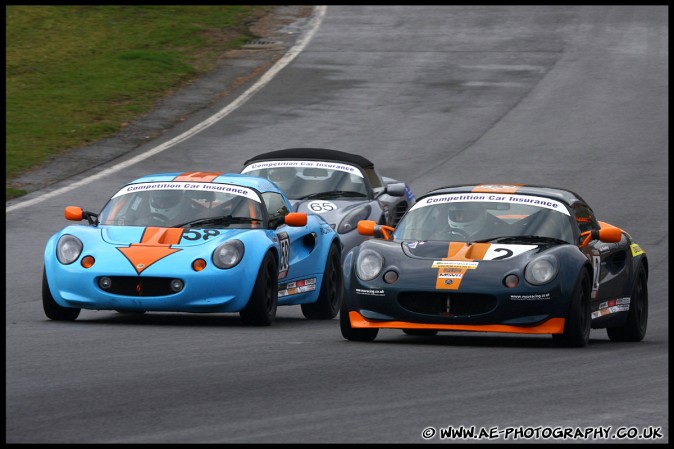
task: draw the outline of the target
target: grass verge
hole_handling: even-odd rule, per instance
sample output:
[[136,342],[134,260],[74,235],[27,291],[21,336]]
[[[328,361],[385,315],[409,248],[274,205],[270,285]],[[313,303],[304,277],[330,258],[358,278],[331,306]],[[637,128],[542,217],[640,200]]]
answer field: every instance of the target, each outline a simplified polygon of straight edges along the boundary
[[[7,5],[6,10],[6,181],[42,164],[51,158],[71,149],[87,145],[118,132],[128,123],[151,110],[160,98],[211,69],[219,55],[230,49],[237,48],[256,37],[248,29],[254,20],[270,11],[273,6],[186,6],[182,5],[150,6],[113,5],[109,6],[67,6]],[[6,200],[26,194],[22,190],[9,187],[6,182]]]

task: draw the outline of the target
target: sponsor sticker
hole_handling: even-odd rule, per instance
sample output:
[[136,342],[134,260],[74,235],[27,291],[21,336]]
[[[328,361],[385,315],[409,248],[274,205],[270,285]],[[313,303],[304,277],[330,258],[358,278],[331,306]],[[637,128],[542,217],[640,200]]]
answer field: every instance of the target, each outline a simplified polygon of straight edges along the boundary
[[549,292],[540,294],[516,295],[511,295],[510,298],[512,300],[549,300],[551,297]]
[[514,204],[520,204],[540,207],[556,211],[569,216],[570,214],[566,207],[560,202],[553,199],[529,195],[506,194],[500,193],[462,193],[458,194],[443,194],[430,196],[416,202],[410,211],[423,207],[439,204],[443,204],[459,202],[496,202]]
[[637,256],[642,254],[646,252],[645,251],[641,249],[639,245],[637,244],[631,244],[630,246],[632,253],[633,256]]
[[456,268],[475,269],[479,266],[479,262],[465,261],[453,261],[442,260],[438,261],[434,261],[431,268]]
[[629,305],[622,305],[620,306],[615,306],[602,309],[592,312],[592,319],[598,318],[604,316],[619,312],[628,311],[629,309]]
[[357,167],[342,163],[319,161],[288,161],[267,161],[254,163],[249,165],[243,169],[242,173],[245,173],[256,170],[283,167],[310,168],[321,168],[341,171],[358,176],[362,178],[363,176],[361,172]]
[[278,296],[281,297],[293,295],[306,292],[313,291],[316,289],[316,278],[310,278],[308,279],[300,280],[280,285],[279,286]]
[[440,274],[439,272],[438,278],[442,279],[445,278],[452,278],[459,279],[463,277],[463,273],[461,272],[455,273],[457,272],[448,272],[450,273],[445,272],[441,272]]
[[622,298],[610,299],[599,304],[599,307],[597,311],[592,312],[592,319],[593,319],[619,312],[628,311],[630,307],[630,297],[624,297]]
[[362,295],[373,296],[384,296],[385,294],[383,289],[366,289],[356,288],[355,290],[356,294]]
[[184,190],[207,191],[218,192],[242,196],[257,202],[261,202],[259,196],[251,189],[245,187],[229,184],[206,182],[189,182],[175,181],[173,182],[152,182],[138,183],[125,186],[116,193],[113,198],[131,193],[146,191],[161,190]]

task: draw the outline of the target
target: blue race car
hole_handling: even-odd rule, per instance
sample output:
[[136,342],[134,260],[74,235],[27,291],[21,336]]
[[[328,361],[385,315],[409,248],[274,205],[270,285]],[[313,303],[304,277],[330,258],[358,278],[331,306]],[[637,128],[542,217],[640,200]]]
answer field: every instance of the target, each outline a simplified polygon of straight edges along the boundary
[[407,335],[433,335],[440,331],[466,331],[532,334],[549,334],[562,346],[582,347],[588,343],[591,329],[605,328],[612,341],[641,341],[646,333],[648,313],[648,260],[645,253],[626,231],[597,219],[592,210],[580,196],[566,189],[541,186],[483,184],[439,188],[421,196],[405,215],[395,229],[372,221],[359,221],[358,231],[377,239],[368,240],[349,252],[344,259],[344,300],[340,316],[340,329],[346,340],[372,341],[381,328],[402,329]]
[[45,247],[42,291],[44,312],[51,320],[76,320],[82,308],[134,313],[158,311],[208,313],[239,313],[244,325],[269,326],[276,318],[277,305],[300,305],[304,316],[310,319],[332,319],[337,315],[342,299],[341,245],[338,234],[319,215],[291,212],[291,204],[276,185],[266,179],[247,175],[200,172],[154,174],[134,180],[116,192],[98,214],[73,206],[65,207],[65,218],[72,221],[88,220],[88,224],[69,225],[49,239]]

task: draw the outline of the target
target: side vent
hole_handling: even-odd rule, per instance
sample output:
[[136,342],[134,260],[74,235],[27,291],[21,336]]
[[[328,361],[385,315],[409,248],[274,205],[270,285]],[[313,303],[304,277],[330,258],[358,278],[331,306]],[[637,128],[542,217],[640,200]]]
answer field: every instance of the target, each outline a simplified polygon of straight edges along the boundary
[[311,253],[315,248],[316,246],[317,235],[313,232],[311,233],[306,235],[303,239],[303,243],[307,248]]
[[394,211],[394,215],[393,226],[396,227],[404,214],[405,214],[408,208],[408,206],[407,202],[402,202],[398,204],[397,204],[395,209]]

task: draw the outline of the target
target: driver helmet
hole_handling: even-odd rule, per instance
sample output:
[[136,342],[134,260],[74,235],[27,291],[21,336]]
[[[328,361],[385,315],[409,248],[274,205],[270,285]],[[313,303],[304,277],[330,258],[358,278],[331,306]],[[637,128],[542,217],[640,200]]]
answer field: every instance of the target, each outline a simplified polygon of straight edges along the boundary
[[181,204],[184,194],[184,190],[157,190],[151,192],[150,205],[151,211],[165,216],[169,219],[174,219],[180,214]]
[[267,175],[267,179],[275,183],[282,189],[289,186],[295,176],[295,169],[291,167],[277,167],[269,169]]
[[459,202],[450,204],[449,207],[447,220],[450,227],[462,231],[469,236],[473,235],[485,225],[487,217],[486,209],[479,202]]

